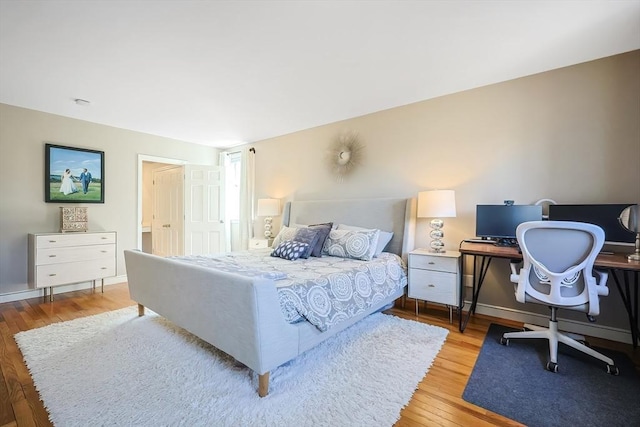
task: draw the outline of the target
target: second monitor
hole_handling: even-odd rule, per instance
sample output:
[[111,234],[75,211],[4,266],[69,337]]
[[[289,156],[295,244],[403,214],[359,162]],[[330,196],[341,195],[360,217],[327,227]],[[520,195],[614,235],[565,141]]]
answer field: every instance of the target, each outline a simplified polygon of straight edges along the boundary
[[626,230],[620,223],[619,218],[625,208],[634,204],[630,203],[624,204],[600,204],[566,205],[562,204],[549,206],[549,220],[571,221],[584,222],[594,224],[599,226],[604,230],[606,243],[621,244],[633,244],[635,241],[635,234]]
[[542,220],[542,206],[536,205],[477,205],[476,210],[476,235],[479,237],[494,240],[499,244],[510,245],[517,245],[516,236],[516,228],[521,223],[529,221],[537,221]]

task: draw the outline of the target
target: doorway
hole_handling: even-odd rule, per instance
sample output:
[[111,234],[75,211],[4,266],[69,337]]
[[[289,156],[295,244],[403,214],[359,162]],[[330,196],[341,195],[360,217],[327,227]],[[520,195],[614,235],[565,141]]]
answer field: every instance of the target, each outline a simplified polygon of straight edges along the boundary
[[137,243],[137,248],[146,253],[152,253],[153,243],[152,220],[152,214],[153,210],[152,203],[153,198],[152,194],[153,188],[152,184],[153,178],[153,171],[157,169],[180,166],[186,164],[184,160],[138,154],[138,194]]
[[161,158],[151,156],[139,155],[138,182],[138,248],[144,252],[162,256],[196,255],[225,252],[225,237],[223,175],[222,168],[218,166],[189,164],[181,160]]

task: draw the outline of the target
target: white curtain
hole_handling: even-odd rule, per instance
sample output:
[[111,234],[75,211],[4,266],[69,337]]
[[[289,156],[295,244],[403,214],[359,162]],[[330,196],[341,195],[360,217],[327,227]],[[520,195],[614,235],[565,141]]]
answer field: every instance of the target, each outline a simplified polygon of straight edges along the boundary
[[255,217],[254,201],[255,199],[255,149],[251,147],[243,147],[241,150],[241,173],[239,217],[240,223],[239,236],[240,234],[240,247],[243,249],[248,249],[249,241],[253,236],[253,228]]
[[224,167],[223,174],[225,178],[224,192],[221,198],[224,202],[225,244],[225,252],[229,252],[248,248],[249,241],[253,236],[253,225],[255,217],[254,201],[255,173],[255,149],[248,147],[227,151],[220,153],[219,164]]
[[230,165],[229,152],[225,151],[219,153],[219,165],[223,168],[222,172],[223,180],[222,193],[220,197],[221,203],[221,215],[224,222],[224,231],[225,235],[223,251],[224,253],[232,251],[231,239],[232,240],[231,220],[227,212],[229,204],[227,199],[228,193],[227,184],[228,186],[227,177],[228,169]]

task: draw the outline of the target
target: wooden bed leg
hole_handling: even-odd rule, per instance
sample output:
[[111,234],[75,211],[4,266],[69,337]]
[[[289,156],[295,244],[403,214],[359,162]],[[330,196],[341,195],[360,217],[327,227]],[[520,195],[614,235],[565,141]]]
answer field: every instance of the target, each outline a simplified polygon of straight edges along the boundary
[[259,375],[259,384],[258,391],[259,397],[263,397],[267,396],[269,387],[269,372],[267,372],[264,374]]
[[144,316],[145,307],[141,304],[138,304],[138,316]]

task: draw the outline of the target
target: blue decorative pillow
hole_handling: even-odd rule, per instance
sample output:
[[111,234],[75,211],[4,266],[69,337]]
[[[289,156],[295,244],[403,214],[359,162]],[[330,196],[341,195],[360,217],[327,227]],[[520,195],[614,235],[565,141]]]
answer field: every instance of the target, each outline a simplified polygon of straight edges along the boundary
[[309,248],[309,244],[296,241],[292,240],[288,240],[281,243],[275,248],[271,254],[274,257],[278,257],[289,260],[295,260],[301,257]]
[[320,230],[315,229],[311,228],[299,228],[292,240],[303,243],[307,243],[309,245],[307,251],[300,257],[305,259],[309,257],[317,243],[319,238]]

